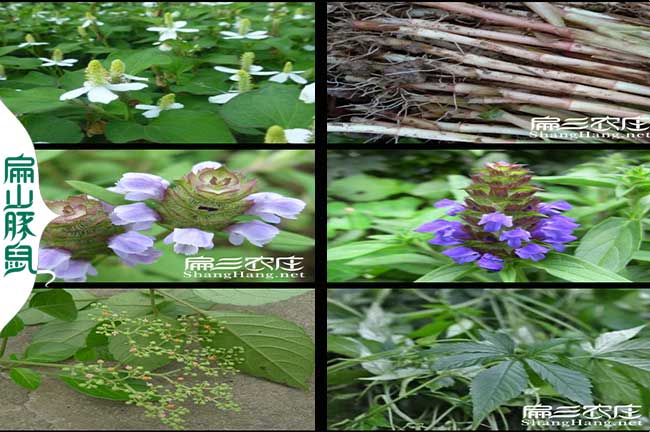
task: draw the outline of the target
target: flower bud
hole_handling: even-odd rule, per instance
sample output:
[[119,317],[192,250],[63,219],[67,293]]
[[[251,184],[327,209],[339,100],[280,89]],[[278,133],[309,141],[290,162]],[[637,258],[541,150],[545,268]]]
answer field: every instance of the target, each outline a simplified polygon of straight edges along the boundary
[[243,174],[229,170],[217,162],[197,164],[191,171],[168,188],[164,199],[156,208],[161,218],[161,225],[176,228],[195,228],[208,232],[214,232],[219,231],[233,223],[233,219],[245,213],[254,203],[242,200],[252,193],[257,181],[246,181]]
[[292,62],[286,62],[283,69],[283,73],[291,73],[293,70],[293,66]]
[[265,138],[265,144],[281,144],[288,143],[285,133],[283,128],[279,126],[271,126],[267,131]]
[[107,245],[107,241],[110,237],[124,232],[124,228],[112,225],[109,213],[102,202],[91,199],[84,195],[76,195],[65,200],[45,201],[49,208],[58,215],[46,228],[43,234],[42,243],[44,247],[63,249],[70,252],[73,259],[91,259],[101,254],[110,254],[111,252]]
[[241,57],[241,70],[248,72],[250,72],[250,69],[254,62],[255,56],[256,55],[252,52],[245,52]]
[[35,43],[35,39],[32,34],[27,34],[25,37],[25,41],[28,43]]
[[102,85],[106,84],[110,74],[102,65],[99,60],[91,60],[88,65],[85,72],[86,80],[96,85]]
[[63,54],[61,50],[59,49],[55,49],[53,52],[52,56],[52,60],[59,62],[63,60]]
[[248,72],[244,70],[240,70],[237,74],[238,78],[239,78],[238,83],[238,89],[239,93],[244,93],[249,91],[252,89],[251,76]]
[[239,34],[243,36],[249,33],[251,27],[251,23],[250,19],[245,18],[240,20],[239,25]]
[[122,76],[125,72],[125,65],[123,61],[119,59],[111,61],[110,70],[110,78],[112,83],[118,83],[122,81]]

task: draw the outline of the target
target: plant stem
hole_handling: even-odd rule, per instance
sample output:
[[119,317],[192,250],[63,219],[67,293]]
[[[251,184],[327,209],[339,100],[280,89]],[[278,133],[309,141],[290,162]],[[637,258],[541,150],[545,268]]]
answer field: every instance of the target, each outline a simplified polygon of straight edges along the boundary
[[71,367],[68,365],[52,363],[46,363],[26,361],[22,360],[0,359],[0,363],[18,364],[23,365],[33,366],[48,367],[60,368]]
[[154,317],[157,318],[158,316],[158,310],[156,305],[155,296],[155,289],[149,289],[150,298],[151,302],[151,306],[152,308]]
[[199,308],[195,306],[190,303],[178,298],[173,295],[166,292],[161,291],[157,292],[161,295],[165,296],[191,309],[204,316],[206,316],[209,311]]
[[8,336],[3,338],[2,343],[0,347],[0,356],[1,358],[4,354],[5,353],[9,337]]

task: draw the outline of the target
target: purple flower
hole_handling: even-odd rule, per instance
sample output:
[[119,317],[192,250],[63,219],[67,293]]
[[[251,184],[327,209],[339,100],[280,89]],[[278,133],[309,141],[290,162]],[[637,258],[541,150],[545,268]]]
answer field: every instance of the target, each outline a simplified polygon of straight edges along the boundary
[[521,246],[521,241],[529,241],[531,237],[530,233],[522,228],[518,227],[513,230],[507,231],[502,232],[499,238],[500,241],[507,241],[507,243],[510,247],[517,248]]
[[148,199],[163,200],[166,190],[171,183],[158,176],[145,173],[125,173],[122,177],[116,184],[116,186],[108,188],[111,191],[125,195],[125,199],[133,201],[140,201]]
[[129,267],[139,263],[150,264],[156,261],[163,253],[153,248],[154,242],[154,238],[149,236],[144,235],[134,231],[128,231],[128,232],[112,237],[109,241],[108,245]]
[[424,224],[414,230],[417,232],[431,232],[435,233],[436,237],[428,242],[429,243],[446,246],[456,245],[462,243],[462,240],[467,238],[467,236],[462,229],[462,223],[456,221],[436,220]]
[[127,225],[127,229],[134,230],[146,230],[150,228],[154,222],[160,220],[160,218],[156,211],[150,208],[144,203],[140,202],[133,204],[118,206],[114,208],[110,215],[111,220],[113,224],[118,226]]
[[452,258],[457,264],[461,264],[474,261],[480,257],[480,253],[475,251],[470,248],[462,246],[449,249],[442,252],[443,254],[448,256]]
[[245,213],[251,215],[255,215],[261,217],[264,221],[272,223],[277,223],[281,222],[281,218],[292,219],[296,219],[296,216],[305,208],[306,204],[301,200],[293,198],[288,198],[276,193],[266,192],[250,194],[245,200],[251,200],[255,203]]
[[549,216],[555,215],[559,215],[562,211],[566,211],[572,209],[572,206],[566,201],[557,201],[552,203],[543,203],[539,204],[537,209],[538,213]]
[[547,219],[544,219],[540,221],[532,232],[532,236],[536,239],[552,245],[554,249],[562,252],[565,248],[563,244],[577,239],[578,238],[572,235],[573,230],[579,226],[574,219],[560,215],[554,215]]
[[504,260],[493,255],[485,252],[477,262],[478,266],[488,270],[496,271],[500,271],[503,267]]
[[496,232],[500,230],[502,226],[509,227],[513,227],[512,217],[503,214],[498,212],[495,212],[483,215],[478,225],[482,225],[486,224],[484,228],[485,232]]
[[539,261],[545,258],[545,254],[549,249],[539,245],[531,243],[521,248],[515,249],[515,253],[521,258],[528,259],[535,261]]
[[63,249],[51,248],[39,248],[39,257],[38,268],[52,271],[56,277],[62,279],[67,282],[85,282],[87,275],[97,276],[97,271],[88,261],[71,259],[71,253]]
[[174,243],[174,252],[186,255],[195,255],[199,250],[199,248],[212,249],[214,246],[213,241],[214,234],[202,231],[202,230],[194,228],[175,228],[173,232],[168,235],[164,240],[164,244],[169,244]]
[[194,174],[197,174],[202,171],[206,169],[211,169],[215,170],[220,168],[222,165],[221,163],[212,161],[207,161],[199,163],[198,163],[193,166],[191,170]]
[[451,207],[447,212],[447,215],[453,216],[460,212],[464,211],[465,207],[461,204],[455,201],[447,199],[443,199],[434,203],[434,207],[439,208]]
[[237,246],[242,244],[245,239],[257,246],[261,247],[271,241],[275,236],[279,234],[280,230],[274,226],[256,220],[247,222],[237,223],[226,228],[225,231],[229,233],[229,239],[230,243]]

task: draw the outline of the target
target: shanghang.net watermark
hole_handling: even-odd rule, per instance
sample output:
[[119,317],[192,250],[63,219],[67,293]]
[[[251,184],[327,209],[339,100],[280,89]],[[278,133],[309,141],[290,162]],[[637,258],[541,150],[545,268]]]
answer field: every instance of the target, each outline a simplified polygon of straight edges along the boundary
[[229,280],[237,278],[242,279],[304,279],[305,275],[303,263],[304,257],[289,256],[285,257],[237,257],[216,259],[202,256],[186,258],[185,263],[184,278],[204,278]]
[[561,406],[553,407],[549,405],[529,405],[523,407],[522,425],[526,426],[549,427],[554,429],[583,426],[584,427],[630,427],[642,425],[640,410],[641,405],[609,405]]
[[638,139],[645,138],[650,139],[650,118],[644,118],[636,117],[632,118],[614,117],[609,116],[603,117],[594,117],[568,118],[563,120],[557,117],[545,116],[547,117],[535,117],[531,119],[530,130],[530,136],[534,138],[553,138],[568,139],[591,138],[630,139]]

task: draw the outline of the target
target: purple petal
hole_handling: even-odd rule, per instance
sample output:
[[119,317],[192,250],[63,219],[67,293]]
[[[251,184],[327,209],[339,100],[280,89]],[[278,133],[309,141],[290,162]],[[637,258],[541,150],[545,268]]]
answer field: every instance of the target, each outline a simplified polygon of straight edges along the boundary
[[563,201],[558,201],[550,203],[545,203],[539,204],[537,211],[542,214],[549,216],[555,215],[559,215],[563,211],[571,210],[572,206],[566,201],[562,200]]
[[499,271],[503,268],[503,264],[504,260],[493,255],[488,253],[485,253],[477,263],[478,266],[488,270],[495,271]]
[[461,264],[474,261],[479,258],[480,254],[472,249],[464,246],[460,246],[443,251],[442,253],[452,258],[457,264]]
[[465,207],[461,204],[455,201],[447,199],[443,199],[434,203],[434,207],[439,208],[452,207],[447,211],[447,215],[453,216],[465,210]]
[[174,250],[177,254],[191,255],[196,254],[200,248],[211,249],[214,247],[213,240],[214,234],[210,233],[194,228],[175,228],[173,232],[168,235],[164,240],[165,244],[175,243]]
[[148,199],[163,200],[166,190],[169,186],[169,182],[158,176],[145,173],[125,173],[115,186],[107,189],[117,193],[124,194],[127,200],[136,201],[140,201]]
[[54,271],[56,273],[55,269],[58,267],[62,267],[63,268],[67,267],[69,261],[71,257],[71,253],[67,251],[62,249],[52,248],[39,248],[39,254],[38,269],[45,269]]
[[206,161],[204,162],[198,163],[193,166],[191,170],[194,174],[197,174],[202,171],[206,169],[217,169],[221,167],[222,165],[221,163],[212,161]]
[[82,260],[70,260],[67,266],[63,269],[57,269],[55,272],[56,276],[63,279],[67,282],[85,282],[88,275],[94,276],[97,275],[96,269],[92,266],[90,262]]
[[549,249],[545,247],[532,243],[531,243],[521,248],[515,249],[515,253],[521,258],[526,259],[530,259],[534,261],[539,261],[545,258],[545,254],[547,253]]
[[113,249],[114,252],[118,253],[118,252],[127,254],[136,253],[143,253],[153,246],[154,242],[154,238],[149,236],[144,235],[134,231],[130,231],[111,238],[108,244],[109,248]]
[[279,234],[280,230],[274,226],[255,220],[247,222],[239,223],[230,226],[223,230],[230,234],[229,239],[230,243],[234,245],[241,245],[245,239],[256,246],[261,247],[271,241],[275,236]]
[[305,208],[306,204],[301,200],[293,198],[288,198],[276,193],[268,192],[264,193],[253,193],[244,199],[254,201],[254,205],[246,211],[246,214],[255,215],[261,217],[264,221],[272,223],[277,223],[281,222],[281,218],[292,219],[296,219],[297,215]]
[[150,228],[152,224],[160,219],[156,211],[150,208],[144,203],[139,202],[132,204],[119,206],[114,208],[110,215],[112,223],[117,226],[128,225],[134,230],[146,230]]
[[484,214],[478,224],[478,225],[482,225],[486,224],[484,228],[485,232],[496,232],[500,230],[502,226],[511,227],[513,226],[512,217],[503,214],[498,212],[492,212],[494,213]]

